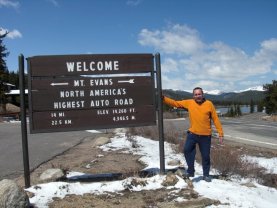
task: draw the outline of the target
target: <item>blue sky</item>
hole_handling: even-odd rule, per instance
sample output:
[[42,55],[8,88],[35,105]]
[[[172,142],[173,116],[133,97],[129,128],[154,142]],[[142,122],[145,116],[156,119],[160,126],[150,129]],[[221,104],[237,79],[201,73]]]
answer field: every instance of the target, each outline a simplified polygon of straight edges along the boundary
[[9,31],[8,37],[3,40],[10,54],[6,60],[9,71],[17,70],[18,55],[22,53],[26,57],[39,55],[78,54],[157,53],[161,53],[162,83],[164,89],[191,90],[198,85],[208,91],[214,90],[229,91],[241,90],[268,83],[277,78],[277,0],[23,0],[0,0],[0,32]]

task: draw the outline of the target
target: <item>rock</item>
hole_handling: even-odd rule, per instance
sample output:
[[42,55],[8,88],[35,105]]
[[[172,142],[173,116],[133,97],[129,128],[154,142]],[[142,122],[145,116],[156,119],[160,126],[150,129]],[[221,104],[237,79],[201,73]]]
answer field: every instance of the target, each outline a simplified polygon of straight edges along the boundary
[[181,196],[188,200],[195,199],[197,199],[199,196],[199,194],[195,191],[191,189],[187,188],[189,189],[185,189],[181,190],[180,195]]
[[180,166],[181,164],[180,160],[172,160],[167,163],[167,164],[171,166]]
[[253,183],[249,182],[248,183],[244,183],[240,185],[242,185],[250,188],[256,188],[256,187]]
[[85,167],[86,169],[90,169],[91,168],[91,164],[87,164]]
[[45,182],[56,181],[61,178],[65,176],[64,172],[60,169],[48,169],[41,174],[39,179],[41,180],[39,181]]
[[127,129],[125,128],[116,128],[115,130],[114,128],[114,133],[126,133],[127,131]]
[[110,138],[104,137],[99,137],[95,139],[94,139],[92,143],[92,147],[95,147],[100,146],[106,144],[110,142]]
[[187,179],[185,180],[187,184],[189,189],[194,189],[194,187],[193,182],[189,179]]
[[24,191],[24,190],[19,187],[15,182],[11,180],[3,179],[4,180],[0,181],[0,207],[3,208],[28,208],[30,205],[29,199],[27,195]]
[[181,207],[192,208],[202,208],[213,205],[217,205],[216,206],[220,204],[220,201],[207,198],[201,197],[197,197],[199,198],[188,200],[190,201],[187,201],[179,203],[180,206],[181,204]]
[[178,170],[174,173],[180,177],[184,177],[185,171],[181,169],[176,169]]
[[174,186],[178,181],[178,179],[175,174],[174,174],[170,172],[166,175],[166,177],[162,184],[164,186]]
[[17,106],[10,103],[7,103],[6,106],[6,111],[9,112],[16,113],[20,113],[20,107]]
[[[157,203],[157,207],[162,208],[179,208],[183,207],[188,208],[203,208],[208,206],[215,205],[214,207],[215,207],[221,204],[220,201],[207,198],[201,197],[197,197],[199,198],[193,198],[183,201],[179,202],[173,201]],[[228,205],[230,204],[225,204]],[[181,195],[180,197],[182,197]]]
[[143,186],[143,187],[147,185],[147,181],[143,179],[139,178],[133,178],[131,182],[131,185],[136,187],[139,186]]

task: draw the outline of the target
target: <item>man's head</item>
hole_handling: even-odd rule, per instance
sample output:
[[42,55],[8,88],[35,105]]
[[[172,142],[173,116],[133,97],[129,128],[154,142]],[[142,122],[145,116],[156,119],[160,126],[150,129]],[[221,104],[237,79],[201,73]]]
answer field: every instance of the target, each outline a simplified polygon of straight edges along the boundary
[[199,87],[197,87],[193,89],[193,98],[196,102],[200,104],[201,103],[204,101],[204,96],[203,89]]

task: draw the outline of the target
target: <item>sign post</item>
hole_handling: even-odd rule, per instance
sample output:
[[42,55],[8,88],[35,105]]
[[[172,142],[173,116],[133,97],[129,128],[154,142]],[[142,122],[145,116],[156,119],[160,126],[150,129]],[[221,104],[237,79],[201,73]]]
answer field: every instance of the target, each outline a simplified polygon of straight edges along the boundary
[[21,124],[22,142],[23,160],[24,170],[25,188],[29,188],[30,186],[30,179],[29,160],[28,146],[27,127],[26,116],[25,97],[25,86],[24,81],[25,83],[24,68],[24,57],[22,54],[18,57],[19,69],[19,77],[20,97],[20,116]]
[[156,67],[157,79],[157,91],[158,117],[158,121],[159,139],[159,143],[160,161],[160,170],[161,174],[164,174],[165,172],[165,161],[164,156],[165,158],[164,149],[164,136],[163,117],[163,112],[162,93],[162,89],[161,72],[160,59],[160,55],[158,52],[155,56]]

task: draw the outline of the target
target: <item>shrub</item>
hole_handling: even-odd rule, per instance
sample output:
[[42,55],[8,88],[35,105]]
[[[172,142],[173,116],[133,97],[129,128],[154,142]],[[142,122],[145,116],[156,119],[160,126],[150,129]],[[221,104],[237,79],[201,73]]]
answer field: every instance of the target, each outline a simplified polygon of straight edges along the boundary
[[212,145],[211,152],[211,161],[213,168],[217,169],[220,175],[226,176],[239,175],[243,177],[247,177],[254,178],[258,175],[262,175],[264,173],[265,169],[258,166],[258,164],[247,161],[243,156],[243,152],[239,149],[234,148],[226,144],[224,146],[216,144],[214,140]]

